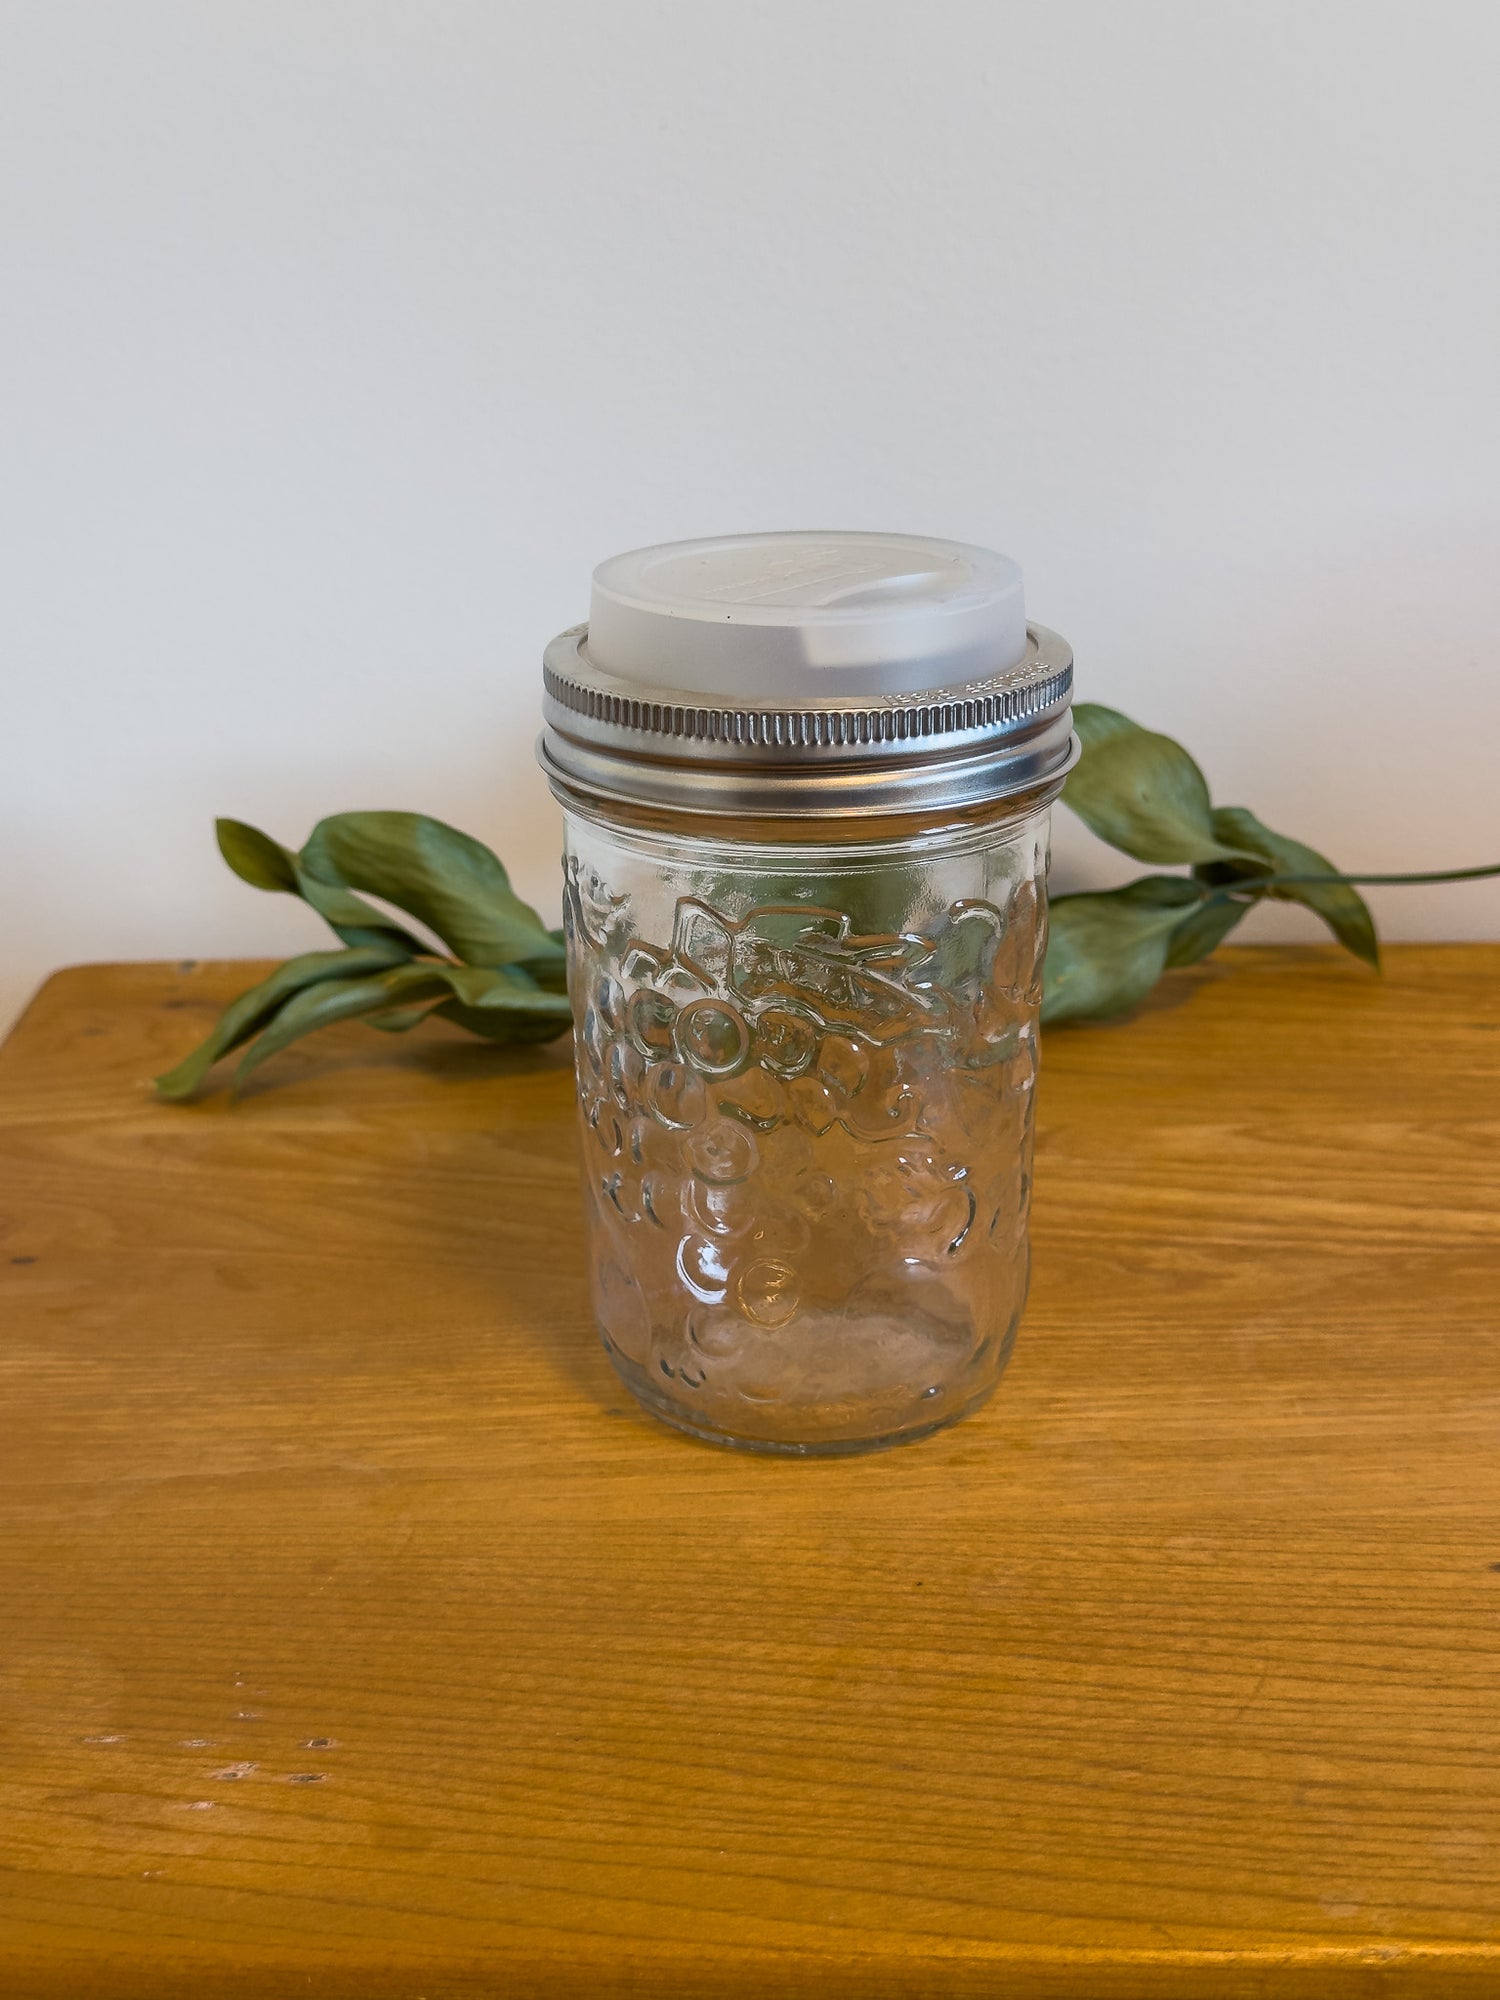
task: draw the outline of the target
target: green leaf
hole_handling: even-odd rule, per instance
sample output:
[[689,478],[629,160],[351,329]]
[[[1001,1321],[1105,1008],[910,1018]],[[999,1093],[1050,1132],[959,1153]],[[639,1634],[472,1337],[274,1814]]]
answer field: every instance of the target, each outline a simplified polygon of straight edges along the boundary
[[422,953],[428,946],[401,926],[342,887],[309,876],[298,856],[252,825],[222,817],[216,821],[217,842],[228,865],[242,879],[259,889],[298,895],[320,914],[346,945],[357,947],[394,944],[411,953]]
[[1164,972],[1174,931],[1206,900],[1204,890],[1187,877],[1148,876],[1115,891],[1064,896],[1052,900],[1043,981],[1042,1022],[1052,1024],[1071,1019],[1103,1019],[1128,1011],[1147,995]]
[[406,962],[366,976],[325,980],[295,994],[278,1011],[258,1039],[250,1047],[235,1072],[234,1089],[237,1094],[253,1071],[269,1058],[303,1036],[340,1021],[380,1013],[423,999],[440,998],[447,989],[440,966]]
[[528,1043],[552,1041],[571,1027],[571,1012],[566,1020],[495,1007],[468,1007],[456,1000],[451,1000],[433,1009],[437,1017],[453,1022],[475,1035],[500,1043]]
[[343,888],[325,883],[310,875],[297,856],[298,893],[330,926],[347,945],[356,946],[385,942],[399,945],[413,955],[429,952],[429,944]]
[[433,1011],[475,1034],[497,1042],[529,1042],[553,1040],[572,1027],[572,1009],[567,997],[546,991],[520,966],[500,968],[449,966],[442,968],[455,997]]
[[1067,779],[1062,798],[1098,836],[1135,858],[1159,864],[1196,863],[1232,858],[1239,850],[1223,844],[1214,831],[1211,799],[1204,776],[1188,752],[1171,738],[1145,730],[1121,713],[1095,703],[1077,704],[1073,718],[1083,745],[1083,757]]
[[[1217,864],[1194,871],[1204,881],[1235,880],[1262,874],[1338,874],[1329,860],[1308,846],[1265,827],[1248,808],[1220,807],[1212,817],[1218,839],[1255,859],[1250,864]],[[1257,890],[1252,893],[1300,903],[1321,917],[1342,945],[1378,971],[1380,964],[1378,939],[1372,915],[1359,891],[1348,883],[1297,883]]]
[[441,1003],[428,1000],[411,1006],[392,1008],[384,1012],[363,1017],[367,1026],[392,1034],[404,1033],[419,1025],[431,1015]]
[[1191,966],[1208,957],[1249,911],[1249,902],[1225,895],[1222,899],[1207,899],[1198,910],[1189,912],[1174,931],[1170,940],[1166,960],[1167,970]]
[[263,890],[299,894],[294,857],[270,836],[249,824],[222,816],[215,821],[217,841],[223,858],[236,875],[251,885]]
[[307,988],[340,977],[377,971],[401,962],[402,955],[394,945],[304,954],[285,962],[265,980],[236,998],[225,1010],[206,1039],[176,1067],[155,1080],[159,1094],[171,1100],[181,1100],[194,1094],[218,1060],[253,1037],[288,999]]
[[572,1008],[566,996],[546,991],[519,966],[500,967],[445,965],[439,967],[458,1001],[468,1010],[502,1010],[529,1014],[539,1021],[553,1022],[555,1032],[572,1023]]
[[555,961],[544,961],[533,958],[513,966],[511,970],[522,971],[535,980],[542,991],[566,996],[568,991],[566,955],[565,949]]
[[524,964],[540,972],[560,969],[565,957],[561,943],[543,927],[537,913],[514,894],[501,861],[484,844],[426,815],[395,812],[361,812],[336,815],[319,823],[299,857],[303,871],[321,881],[375,895],[409,912],[438,936],[460,959],[475,965]]

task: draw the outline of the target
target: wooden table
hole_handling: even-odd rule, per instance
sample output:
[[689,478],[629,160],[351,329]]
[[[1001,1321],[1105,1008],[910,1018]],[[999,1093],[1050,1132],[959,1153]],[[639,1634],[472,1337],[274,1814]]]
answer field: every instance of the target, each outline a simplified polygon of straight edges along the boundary
[[146,1080],[190,1045],[249,969],[225,965],[75,968],[50,982],[0,1056],[0,1995],[92,1996],[745,1996],[1010,1996],[1487,1995],[1500,1994],[1500,947],[1397,948],[1383,982],[1328,951],[1234,951],[1178,981],[1134,1023],[1051,1035],[1043,1083],[1033,1302],[1007,1382],[984,1415],[920,1445],[850,1462],[760,1461],[689,1443],[634,1413],[594,1342],[585,1299],[565,1053],[509,1055],[435,1031],[405,1042],[338,1030],[271,1065],[243,1104],[158,1105]]

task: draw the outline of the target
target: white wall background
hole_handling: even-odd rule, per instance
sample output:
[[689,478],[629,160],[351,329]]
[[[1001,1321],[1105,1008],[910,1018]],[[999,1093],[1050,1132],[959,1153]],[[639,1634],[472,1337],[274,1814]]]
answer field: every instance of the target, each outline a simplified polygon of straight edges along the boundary
[[[227,810],[297,843],[322,812],[370,805],[430,809],[496,843],[527,893],[554,908],[557,818],[531,759],[540,646],[584,611],[591,563],[616,548],[697,533],[793,525],[912,528],[1001,546],[1024,563],[1032,611],[1075,643],[1081,689],[1184,737],[1227,802],[1241,801],[1350,866],[1429,866],[1500,858],[1500,119],[1500,6],[1473,0],[211,0],[0,0],[0,673],[0,1017],[54,964],[86,958],[285,952],[322,935],[311,915],[235,883],[213,849],[211,818]],[[1390,936],[1500,936],[1500,886],[1376,893]],[[1058,844],[1071,881],[1130,871],[1077,835]]]

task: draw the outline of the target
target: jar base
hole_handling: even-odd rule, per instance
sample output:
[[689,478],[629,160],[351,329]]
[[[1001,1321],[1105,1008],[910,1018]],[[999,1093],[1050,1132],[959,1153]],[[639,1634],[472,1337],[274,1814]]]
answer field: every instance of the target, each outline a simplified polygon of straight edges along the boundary
[[730,1431],[705,1420],[695,1420],[693,1414],[655,1391],[644,1371],[639,1371],[606,1340],[604,1344],[615,1372],[639,1405],[664,1425],[696,1440],[722,1448],[760,1455],[801,1458],[831,1458],[870,1454],[922,1440],[977,1413],[992,1398],[1003,1374],[1014,1340],[1014,1327],[1002,1345],[991,1375],[961,1401],[948,1406],[929,1419],[918,1419],[867,1435],[776,1439]]

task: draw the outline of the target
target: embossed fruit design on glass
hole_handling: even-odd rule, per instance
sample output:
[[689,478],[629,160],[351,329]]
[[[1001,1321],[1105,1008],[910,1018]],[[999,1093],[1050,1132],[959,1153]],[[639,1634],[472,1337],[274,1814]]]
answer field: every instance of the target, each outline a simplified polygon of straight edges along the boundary
[[1070,654],[1056,636],[1025,624],[1016,566],[990,552],[914,537],[797,533],[678,544],[616,558],[596,571],[590,621],[548,648],[542,760],[566,813],[566,903],[590,1269],[599,1331],[616,1370],[645,1407],[678,1428],[727,1445],[803,1454],[857,1451],[920,1436],[979,1407],[999,1381],[1024,1305],[1049,811],[1072,759]]

